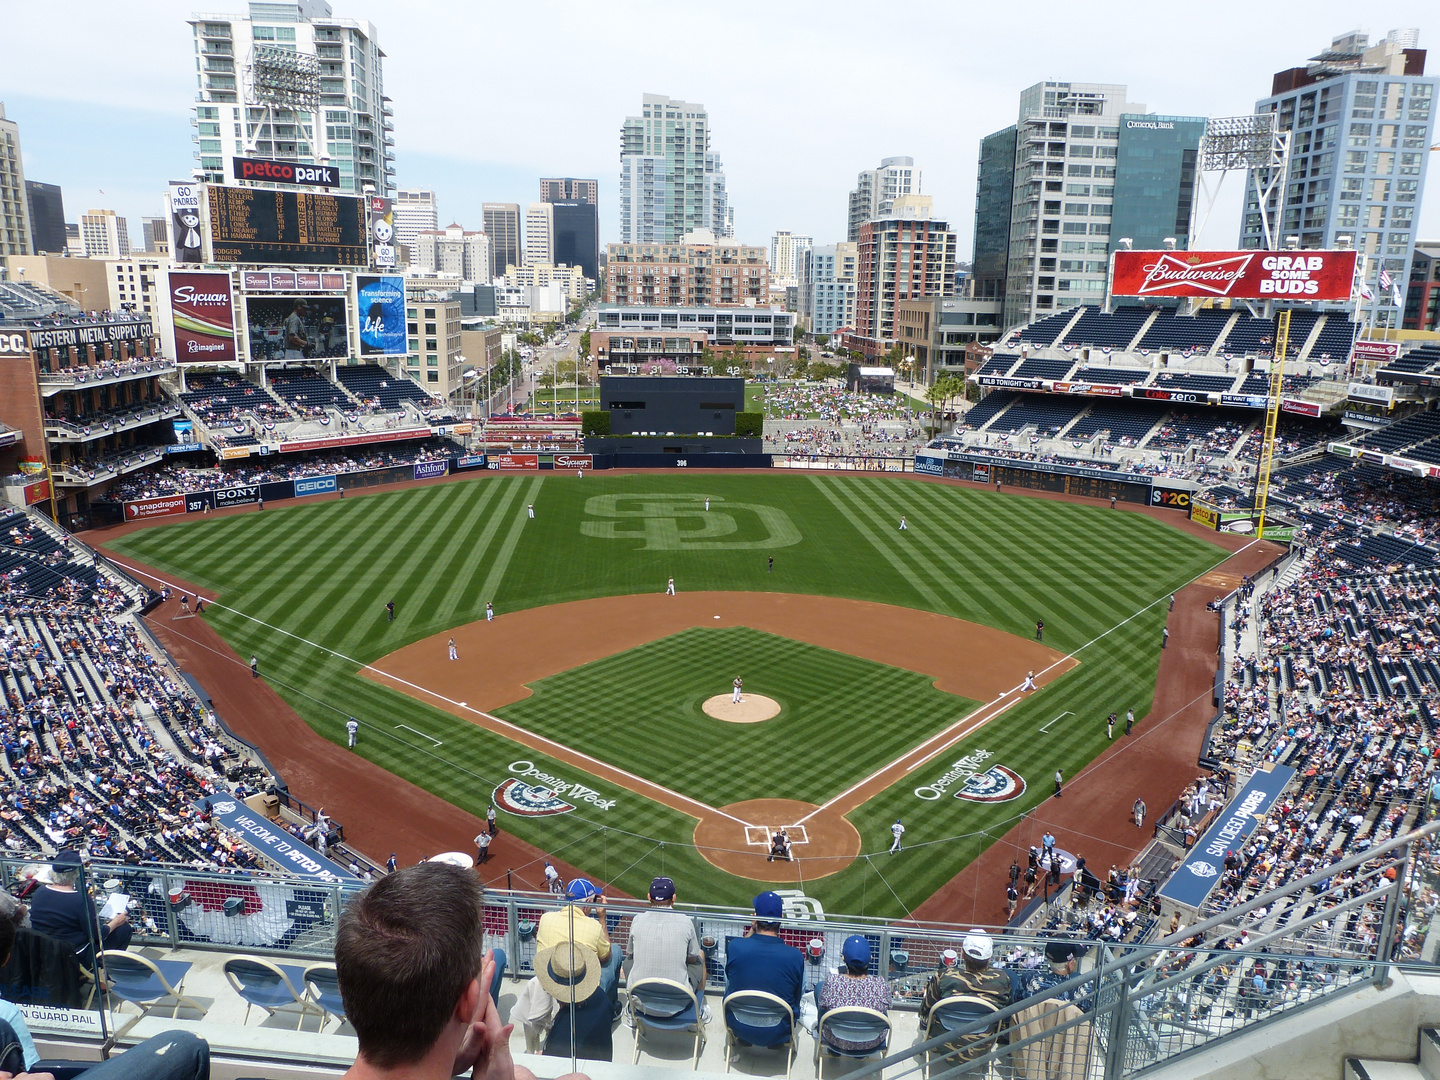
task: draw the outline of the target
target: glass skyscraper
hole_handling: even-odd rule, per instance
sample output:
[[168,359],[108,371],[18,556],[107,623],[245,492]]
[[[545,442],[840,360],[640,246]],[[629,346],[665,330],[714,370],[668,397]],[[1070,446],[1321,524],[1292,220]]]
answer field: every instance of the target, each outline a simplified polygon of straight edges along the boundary
[[1151,115],[1124,115],[1120,118],[1110,248],[1113,253],[1121,239],[1130,239],[1135,250],[1159,249],[1167,239],[1174,238],[1177,247],[1186,248],[1194,206],[1199,146],[1207,124],[1205,118]]

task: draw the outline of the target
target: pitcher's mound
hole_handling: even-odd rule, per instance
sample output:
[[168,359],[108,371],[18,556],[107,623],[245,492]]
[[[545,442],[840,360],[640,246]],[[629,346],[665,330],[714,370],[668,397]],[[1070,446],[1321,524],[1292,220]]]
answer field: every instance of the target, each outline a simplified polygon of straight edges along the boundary
[[711,697],[701,704],[703,711],[709,716],[727,722],[744,724],[761,722],[773,718],[781,712],[781,704],[770,698],[759,694],[744,693],[739,704],[732,702],[732,695],[727,693]]

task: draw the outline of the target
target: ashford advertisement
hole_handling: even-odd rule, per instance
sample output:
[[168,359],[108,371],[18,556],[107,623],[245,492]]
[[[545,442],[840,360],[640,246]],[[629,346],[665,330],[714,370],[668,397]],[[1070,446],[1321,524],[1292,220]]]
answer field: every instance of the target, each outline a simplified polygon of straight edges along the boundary
[[176,359],[181,363],[201,361],[212,362],[234,362],[237,358],[230,276],[227,272],[170,271],[168,276],[175,343]]
[[405,279],[398,276],[376,276],[358,275],[356,279],[358,312],[360,321],[360,352],[362,356],[407,354]]

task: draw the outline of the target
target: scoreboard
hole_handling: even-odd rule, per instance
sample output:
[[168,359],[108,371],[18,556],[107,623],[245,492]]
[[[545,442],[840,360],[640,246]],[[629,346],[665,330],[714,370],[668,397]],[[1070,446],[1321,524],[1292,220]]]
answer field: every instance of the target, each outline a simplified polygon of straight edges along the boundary
[[300,191],[211,185],[208,189],[210,261],[221,263],[280,265],[363,266],[369,265],[364,201],[359,198]]
[[1022,467],[998,466],[992,464],[988,468],[988,479],[991,484],[998,480],[1003,486],[1057,492],[1099,499],[1115,498],[1119,501],[1148,504],[1150,500],[1150,485],[1079,475],[1044,472]]

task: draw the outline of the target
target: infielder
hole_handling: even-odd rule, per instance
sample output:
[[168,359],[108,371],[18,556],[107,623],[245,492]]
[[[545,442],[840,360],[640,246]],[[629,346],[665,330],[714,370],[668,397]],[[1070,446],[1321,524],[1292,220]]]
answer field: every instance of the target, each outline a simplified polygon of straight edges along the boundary
[[346,723],[346,728],[348,736],[348,747],[353,749],[356,745],[359,725],[357,720],[352,716]]
[[448,654],[449,660],[453,661],[458,660],[458,651],[453,638],[450,638],[448,642]]
[[741,677],[736,677],[733,682],[732,703],[741,703],[742,695],[742,689],[743,683]]
[[666,595],[671,596],[676,595],[674,577],[669,577],[666,590]]
[[493,606],[491,602],[487,602],[485,616],[487,622],[492,621],[494,617]]
[[1034,679],[1034,672],[1030,669],[1021,687],[1021,692],[1032,691],[1037,688]]
[[893,854],[902,851],[902,838],[906,830],[900,818],[897,817],[896,821],[891,827],[893,841],[888,853]]

